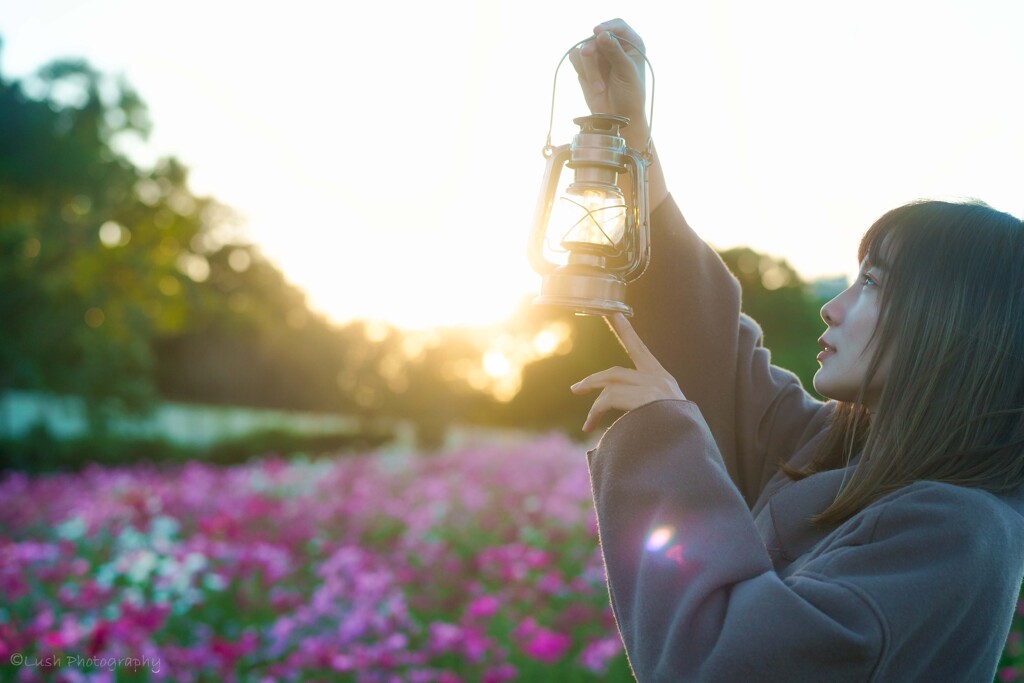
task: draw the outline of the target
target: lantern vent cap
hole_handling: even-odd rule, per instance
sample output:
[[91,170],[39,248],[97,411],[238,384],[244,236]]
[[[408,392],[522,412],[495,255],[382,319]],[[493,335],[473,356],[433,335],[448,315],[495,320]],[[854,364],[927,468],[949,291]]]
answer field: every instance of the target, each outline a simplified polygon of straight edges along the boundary
[[620,128],[627,126],[631,120],[627,117],[611,114],[597,113],[573,119],[574,124],[580,127],[580,133],[588,133],[612,135],[619,135]]

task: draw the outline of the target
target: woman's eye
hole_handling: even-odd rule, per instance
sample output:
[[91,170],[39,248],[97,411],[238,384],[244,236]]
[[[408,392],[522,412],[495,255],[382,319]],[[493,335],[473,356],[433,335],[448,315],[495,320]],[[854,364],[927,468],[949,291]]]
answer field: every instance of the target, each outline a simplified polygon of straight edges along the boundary
[[875,286],[878,284],[873,277],[868,274],[863,274],[861,278],[862,282],[865,286]]

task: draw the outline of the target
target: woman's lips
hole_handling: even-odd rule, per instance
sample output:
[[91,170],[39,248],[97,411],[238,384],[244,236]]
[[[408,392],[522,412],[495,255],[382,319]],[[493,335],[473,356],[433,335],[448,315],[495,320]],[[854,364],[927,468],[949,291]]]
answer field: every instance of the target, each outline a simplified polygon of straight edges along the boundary
[[822,351],[818,354],[816,358],[818,362],[822,362],[826,358],[836,353],[836,349],[825,341],[823,338],[819,338],[818,343],[822,348]]

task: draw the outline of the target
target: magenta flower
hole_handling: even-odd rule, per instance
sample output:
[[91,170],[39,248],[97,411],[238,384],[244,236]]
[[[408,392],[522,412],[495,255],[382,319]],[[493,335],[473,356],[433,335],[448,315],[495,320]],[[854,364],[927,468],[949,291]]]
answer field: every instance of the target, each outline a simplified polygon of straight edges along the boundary
[[524,653],[545,663],[553,663],[559,661],[565,654],[571,644],[571,640],[569,636],[544,629],[540,629],[530,640],[523,649]]
[[497,612],[501,605],[500,599],[493,595],[482,595],[471,602],[466,611],[467,616],[471,618],[484,618],[492,616]]
[[429,649],[433,652],[442,653],[454,651],[461,645],[463,638],[463,629],[457,625],[443,622],[432,622],[429,626]]
[[582,651],[579,658],[580,662],[585,668],[598,674],[605,674],[609,661],[621,653],[623,648],[620,638],[616,634],[590,642]]
[[331,668],[336,671],[343,672],[353,671],[355,669],[356,663],[354,658],[345,654],[338,654],[331,657]]
[[533,658],[546,663],[554,663],[562,658],[571,645],[572,640],[569,636],[552,631],[538,625],[534,617],[528,617],[521,622],[513,632],[513,638],[521,643],[521,650],[527,655]]
[[516,641],[530,640],[539,630],[539,626],[534,617],[525,617],[519,624],[513,632],[512,636]]
[[481,683],[503,683],[514,680],[518,673],[517,668],[508,663],[492,667],[486,670]]
[[463,629],[463,637],[461,645],[461,653],[471,662],[482,662],[490,651],[494,650],[492,640],[485,635],[479,628],[471,627]]

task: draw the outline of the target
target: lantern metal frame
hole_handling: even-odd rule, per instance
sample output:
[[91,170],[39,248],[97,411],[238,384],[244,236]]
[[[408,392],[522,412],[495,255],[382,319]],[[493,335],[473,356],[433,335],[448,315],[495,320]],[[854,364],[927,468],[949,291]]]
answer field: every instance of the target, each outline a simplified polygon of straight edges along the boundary
[[[628,147],[618,131],[630,122],[626,117],[610,114],[596,113],[573,120],[581,128],[570,143],[555,147],[551,145],[558,71],[571,51],[596,38],[590,37],[573,45],[562,57],[555,71],[547,142],[542,151],[547,160],[528,248],[529,259],[534,270],[543,276],[541,294],[533,300],[534,305],[567,308],[584,315],[633,314],[626,302],[626,285],[642,276],[650,260],[650,234],[647,179],[646,170],[653,155],[652,138],[648,137],[647,149],[641,152]],[[576,249],[566,248],[568,263],[561,265],[548,261],[544,251],[551,214],[562,171],[566,166],[574,170],[574,180],[568,191],[595,189],[619,192],[618,176],[626,172],[629,176],[629,199],[626,204],[624,233],[620,249],[608,250],[578,244]],[[649,61],[641,49],[627,39],[619,37],[641,54],[651,71],[651,112],[648,120],[653,127],[654,73]],[[582,220],[591,219],[600,225],[588,210]]]

